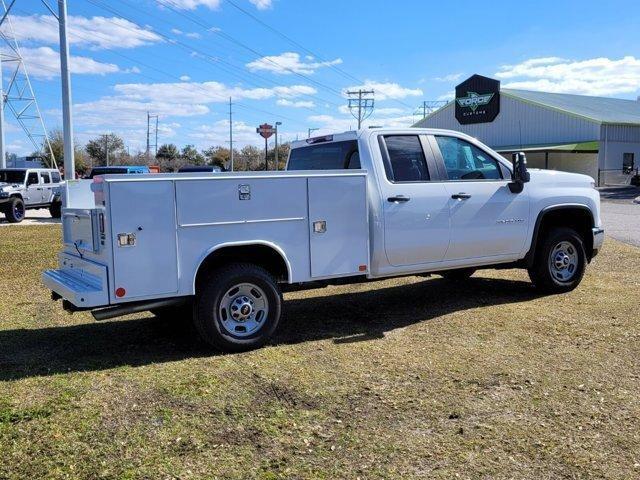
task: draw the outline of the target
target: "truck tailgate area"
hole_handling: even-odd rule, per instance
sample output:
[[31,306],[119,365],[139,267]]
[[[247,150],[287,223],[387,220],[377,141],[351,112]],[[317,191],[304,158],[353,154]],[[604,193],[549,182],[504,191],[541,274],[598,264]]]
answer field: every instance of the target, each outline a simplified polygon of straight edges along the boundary
[[99,264],[82,259],[62,252],[59,256],[59,269],[45,271],[42,275],[42,281],[48,288],[76,306],[82,308],[88,308],[109,305],[107,267]]

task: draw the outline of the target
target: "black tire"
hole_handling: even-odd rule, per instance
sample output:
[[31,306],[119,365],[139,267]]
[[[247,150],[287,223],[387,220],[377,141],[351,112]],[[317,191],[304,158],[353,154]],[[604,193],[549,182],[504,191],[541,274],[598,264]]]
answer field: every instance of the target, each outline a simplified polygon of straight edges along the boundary
[[9,223],[20,223],[25,217],[25,207],[24,203],[22,199],[18,197],[13,197],[8,204],[4,212],[7,219]]
[[59,201],[55,201],[50,204],[49,209],[50,214],[52,218],[56,218],[57,219],[61,218],[62,210],[62,203]]
[[460,269],[442,272],[440,274],[443,278],[449,281],[464,281],[469,279],[477,270],[473,268],[463,268],[465,269]]
[[[555,227],[548,231],[538,246],[534,260],[534,265],[528,270],[530,278],[537,288],[546,293],[564,293],[575,289],[580,283],[583,277],[586,266],[586,256],[583,239],[574,229],[563,227]],[[564,262],[569,262],[567,267],[561,266],[563,260],[561,244],[565,244],[567,251],[563,254],[571,259]],[[575,257],[575,266],[571,263]],[[561,259],[554,255],[559,254]]]
[[[236,264],[213,270],[198,289],[194,311],[194,324],[199,334],[208,345],[225,352],[238,352],[259,348],[267,342],[276,329],[280,320],[282,296],[277,281],[264,269],[252,264]],[[261,310],[264,316],[257,320],[261,313],[257,309],[244,311],[246,304],[242,304],[240,310],[231,313],[235,301],[248,298],[239,290],[234,294],[233,289],[246,288],[247,284],[256,287],[249,296],[256,301],[268,307]],[[236,320],[230,316],[241,312],[250,315],[246,325],[255,325],[255,330],[242,331],[243,320]]]

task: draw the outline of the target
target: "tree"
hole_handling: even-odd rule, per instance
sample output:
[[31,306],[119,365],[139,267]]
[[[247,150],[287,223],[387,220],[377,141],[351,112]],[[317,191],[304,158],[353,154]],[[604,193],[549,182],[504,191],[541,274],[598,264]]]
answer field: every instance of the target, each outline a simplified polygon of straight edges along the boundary
[[162,144],[158,149],[156,156],[156,160],[162,171],[174,171],[178,165],[176,165],[178,158],[179,160],[180,153],[176,145],[172,144]]
[[[51,157],[51,152],[52,151],[56,162],[59,168],[63,167],[64,159],[64,138],[62,130],[57,128],[49,131],[48,137],[51,147],[51,151],[50,151],[46,141],[44,141],[41,148],[41,152],[34,152],[33,156],[42,156],[48,166],[54,166]],[[74,155],[76,172],[83,175],[90,167],[85,158],[84,149],[78,144],[77,140],[74,140]]]
[[95,165],[106,165],[107,153],[108,152],[110,163],[118,164],[118,158],[122,156],[125,152],[124,141],[120,137],[113,133],[101,136],[89,141],[86,146],[85,149],[88,155],[95,160]]
[[[208,164],[218,166],[222,168],[230,168],[230,149],[225,147],[219,146],[213,146],[203,151],[203,153]],[[238,157],[238,152],[234,150],[234,156]]]
[[246,170],[250,171],[261,170],[265,170],[264,159],[264,154],[262,150],[252,145],[248,145],[242,148],[236,162],[234,160],[234,170]]
[[198,152],[194,145],[186,145],[182,150],[180,155],[182,162],[186,165],[204,165],[205,161],[205,158],[202,154]]

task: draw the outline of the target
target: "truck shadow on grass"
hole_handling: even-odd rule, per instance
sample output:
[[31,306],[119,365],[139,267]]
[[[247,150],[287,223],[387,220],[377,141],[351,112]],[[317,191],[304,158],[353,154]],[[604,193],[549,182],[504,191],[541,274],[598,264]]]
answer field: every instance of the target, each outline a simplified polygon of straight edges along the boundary
[[[278,331],[272,340],[271,345],[294,344],[331,338],[335,343],[346,343],[383,338],[386,332],[436,318],[449,313],[488,306],[525,302],[540,296],[529,282],[475,277],[465,283],[452,283],[438,278],[406,285],[356,292],[344,292],[344,287],[326,289],[326,295],[288,300],[284,304],[284,314]],[[143,318],[38,329],[23,329],[0,331],[0,381],[72,372],[95,371],[124,366],[138,366],[215,355],[197,339],[188,319],[161,320],[152,316]]]

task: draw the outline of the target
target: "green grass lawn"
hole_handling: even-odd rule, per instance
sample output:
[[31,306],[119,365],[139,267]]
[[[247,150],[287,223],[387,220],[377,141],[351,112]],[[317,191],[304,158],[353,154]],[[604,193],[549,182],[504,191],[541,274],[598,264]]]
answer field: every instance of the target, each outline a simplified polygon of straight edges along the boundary
[[38,281],[41,270],[54,266],[61,241],[58,227],[0,227],[0,478],[143,478],[148,479],[247,478],[515,478],[640,478],[640,250],[609,240],[577,290],[562,296],[539,297],[522,271],[480,271],[468,284],[450,284],[439,278],[425,279],[416,277],[345,287],[334,287],[286,295],[284,319],[272,344],[258,351],[233,355],[214,355],[196,341],[187,320],[161,321],[148,314],[98,324],[89,314],[67,315]]

